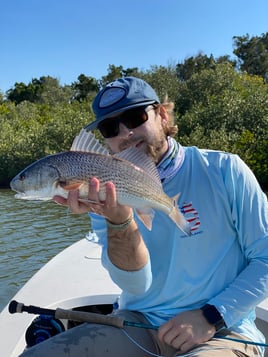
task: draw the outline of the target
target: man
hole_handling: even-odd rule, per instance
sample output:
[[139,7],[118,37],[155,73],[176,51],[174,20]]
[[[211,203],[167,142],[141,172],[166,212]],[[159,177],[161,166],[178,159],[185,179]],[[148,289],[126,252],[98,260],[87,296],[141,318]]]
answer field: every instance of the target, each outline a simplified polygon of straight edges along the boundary
[[[166,193],[172,198],[180,193],[177,205],[191,226],[191,235],[186,235],[163,213],[155,212],[151,231],[147,230],[129,207],[118,205],[116,198],[116,187],[112,182],[106,183],[106,201],[101,201],[99,195],[100,182],[97,177],[90,180],[88,199],[96,203],[82,203],[78,201],[78,191],[71,191],[67,200],[57,196],[53,199],[60,204],[68,205],[73,213],[90,212],[93,228],[103,248],[102,261],[114,281],[123,291],[120,298],[118,314],[129,320],[160,326],[158,331],[130,328],[125,330],[99,325],[83,325],[66,332],[65,343],[60,343],[57,337],[40,344],[39,357],[43,356],[40,350],[50,356],[62,356],[68,350],[69,356],[87,355],[92,356],[197,356],[261,356],[263,352],[260,346],[248,345],[246,341],[263,342],[263,337],[254,324],[256,305],[268,295],[268,216],[267,199],[261,190],[253,174],[238,156],[227,153],[200,149],[193,147],[182,147],[172,137],[176,134],[171,103],[161,104],[155,91],[143,80],[131,76],[113,81],[100,91],[92,105],[97,119],[87,126],[87,130],[98,129],[112,152],[116,153],[133,146],[138,147],[152,157],[156,164]],[[27,355],[34,356],[30,349]],[[222,336],[236,340],[223,339]]]

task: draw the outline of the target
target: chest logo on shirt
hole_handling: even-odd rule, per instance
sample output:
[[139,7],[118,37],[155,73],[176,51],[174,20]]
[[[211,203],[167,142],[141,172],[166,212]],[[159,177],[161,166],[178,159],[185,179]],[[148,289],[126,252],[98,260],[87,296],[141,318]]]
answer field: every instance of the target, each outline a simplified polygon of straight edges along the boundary
[[185,219],[189,222],[191,227],[191,231],[192,235],[202,233],[199,230],[201,224],[198,211],[193,207],[192,203],[184,203],[180,208],[182,213],[184,214]]

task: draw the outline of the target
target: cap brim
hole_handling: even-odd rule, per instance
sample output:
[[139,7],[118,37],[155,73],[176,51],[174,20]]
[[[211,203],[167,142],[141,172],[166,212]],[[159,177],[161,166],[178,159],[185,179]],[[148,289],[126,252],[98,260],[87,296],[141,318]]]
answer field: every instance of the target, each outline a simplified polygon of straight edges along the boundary
[[157,102],[155,100],[151,100],[149,101],[141,102],[126,106],[126,107],[118,109],[114,111],[110,112],[103,116],[98,118],[97,119],[86,126],[83,128],[88,131],[90,130],[97,129],[98,125],[104,120],[108,118],[112,117],[117,114],[119,114],[127,110],[138,107],[145,106],[155,103]]

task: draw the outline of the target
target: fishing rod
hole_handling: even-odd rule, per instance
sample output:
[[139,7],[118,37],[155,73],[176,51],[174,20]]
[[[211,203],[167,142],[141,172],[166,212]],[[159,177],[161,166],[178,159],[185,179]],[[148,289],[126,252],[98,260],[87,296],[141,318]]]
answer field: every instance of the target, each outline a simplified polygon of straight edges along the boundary
[[81,322],[88,322],[107,325],[122,328],[125,326],[139,327],[141,328],[157,330],[158,328],[157,326],[148,324],[144,324],[136,322],[127,321],[122,318],[117,316],[105,315],[95,313],[79,311],[69,310],[58,308],[54,310],[52,309],[43,308],[31,305],[27,306],[14,300],[12,300],[9,305],[8,309],[11,314],[17,313],[21,313],[26,312],[30,314],[42,315],[51,316],[57,319],[64,319],[76,321]]
[[[43,308],[31,305],[27,306],[14,300],[12,300],[9,305],[9,312],[12,314],[17,313],[21,313],[26,312],[30,314],[44,315],[53,317],[57,319],[64,319],[76,321],[81,322],[87,322],[108,325],[120,328],[122,328],[125,326],[130,326],[140,328],[150,329],[154,330],[158,330],[158,326],[154,325],[128,321],[118,316],[104,315],[96,313],[69,310],[58,308],[54,310],[52,309]],[[233,338],[216,334],[214,337],[237,342],[247,344],[268,348],[268,344],[264,343],[250,341]]]

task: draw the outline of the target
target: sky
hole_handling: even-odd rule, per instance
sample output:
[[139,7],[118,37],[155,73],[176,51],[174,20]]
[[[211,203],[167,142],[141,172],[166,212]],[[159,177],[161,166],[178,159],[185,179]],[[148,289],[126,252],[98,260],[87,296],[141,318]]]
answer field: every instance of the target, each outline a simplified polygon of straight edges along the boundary
[[223,55],[228,55],[233,59],[233,36],[260,36],[268,31],[268,0],[262,0],[7,0],[2,0],[0,14],[0,91],[4,93],[13,87],[16,82],[30,83],[32,79],[47,75],[58,79],[61,85],[72,84],[82,74],[99,79],[108,74],[109,65],[121,66],[125,69],[136,67],[140,70],[150,70],[152,66],[166,66],[181,63],[187,58],[202,53],[208,55],[212,54],[216,58]]

